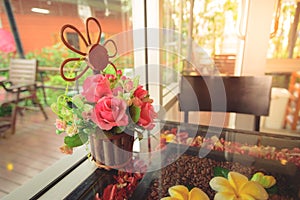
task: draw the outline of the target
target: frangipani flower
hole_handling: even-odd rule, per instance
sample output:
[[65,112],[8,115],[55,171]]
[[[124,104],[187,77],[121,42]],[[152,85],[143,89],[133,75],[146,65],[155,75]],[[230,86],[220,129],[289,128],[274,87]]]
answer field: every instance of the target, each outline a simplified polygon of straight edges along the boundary
[[173,134],[172,133],[168,134],[161,134],[161,138],[165,138],[166,140],[166,142],[173,142],[176,138],[177,137]]
[[189,191],[188,188],[182,185],[175,185],[177,186],[170,187],[168,190],[170,197],[165,197],[160,200],[209,200],[208,196],[200,189],[196,187]]
[[223,177],[215,177],[210,181],[210,185],[213,190],[217,191],[216,196],[215,194],[214,200],[225,200],[223,199],[230,200],[267,200],[268,198],[268,194],[265,190],[258,182],[254,181],[249,181],[247,177],[239,173],[235,172],[229,172],[228,175],[228,179],[227,179]]
[[255,181],[262,185],[265,188],[269,188],[276,184],[276,179],[272,176],[265,175],[261,172],[256,172],[258,173],[255,173],[251,179],[251,181]]

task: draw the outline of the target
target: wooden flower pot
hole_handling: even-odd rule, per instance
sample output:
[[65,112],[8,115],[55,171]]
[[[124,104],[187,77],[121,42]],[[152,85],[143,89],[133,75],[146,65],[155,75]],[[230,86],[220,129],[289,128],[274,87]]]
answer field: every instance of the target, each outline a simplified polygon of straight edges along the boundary
[[113,168],[115,169],[119,169],[124,167],[131,161],[132,157],[132,151],[134,139],[133,132],[126,132],[114,135],[103,131],[99,129],[97,132],[90,135],[90,139],[91,153],[92,158],[95,162],[98,167],[108,169],[108,170]]

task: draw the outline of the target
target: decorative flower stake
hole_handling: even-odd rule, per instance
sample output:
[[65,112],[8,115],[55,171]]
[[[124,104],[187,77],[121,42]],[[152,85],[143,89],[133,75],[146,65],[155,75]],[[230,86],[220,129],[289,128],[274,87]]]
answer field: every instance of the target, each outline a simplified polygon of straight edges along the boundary
[[[68,24],[64,25],[61,30],[61,38],[66,47],[84,57],[82,58],[69,58],[63,61],[61,65],[60,72],[63,79],[67,81],[74,81],[78,79],[90,68],[95,72],[93,73],[98,73],[104,70],[108,64],[112,65],[117,72],[116,66],[108,59],[117,55],[117,46],[113,40],[108,40],[102,45],[99,43],[101,38],[102,33],[102,29],[100,23],[94,17],[89,17],[86,21],[86,27],[87,41],[82,34],[77,28],[72,25]],[[74,30],[80,37],[86,46],[88,50],[87,52],[83,52],[79,49],[77,49],[70,44],[65,38],[64,32],[67,28]],[[73,78],[69,78],[65,76],[64,68],[67,63],[74,62],[82,61],[83,60],[88,64],[85,68],[80,74]],[[96,41],[93,43],[90,37],[89,27],[90,21],[94,21],[98,28],[99,29],[99,33]],[[113,55],[108,55],[108,50],[104,47],[110,42],[115,47],[115,51]]]

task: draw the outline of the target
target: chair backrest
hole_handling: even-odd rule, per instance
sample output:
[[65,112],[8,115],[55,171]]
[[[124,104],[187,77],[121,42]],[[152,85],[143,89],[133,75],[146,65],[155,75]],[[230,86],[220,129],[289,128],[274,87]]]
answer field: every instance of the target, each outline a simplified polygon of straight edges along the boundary
[[17,84],[28,84],[35,83],[37,75],[37,60],[35,59],[12,59],[10,60],[9,73],[9,81],[11,81],[14,85]]
[[[272,78],[271,76],[182,76],[180,85],[179,106],[179,110],[185,112],[185,120],[187,123],[188,113],[190,111],[198,111],[227,112],[239,113],[255,115],[257,117],[255,122],[259,123],[259,116],[268,116],[269,112],[271,96]],[[260,129],[259,128],[256,124],[256,129]]]

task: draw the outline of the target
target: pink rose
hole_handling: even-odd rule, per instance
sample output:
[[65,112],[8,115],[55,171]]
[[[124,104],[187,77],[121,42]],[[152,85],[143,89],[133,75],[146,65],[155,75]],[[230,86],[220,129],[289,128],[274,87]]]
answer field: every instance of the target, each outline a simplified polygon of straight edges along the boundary
[[153,129],[154,125],[153,123],[153,119],[157,117],[157,113],[154,110],[153,106],[149,102],[145,102],[141,107],[141,109],[140,118],[138,122],[138,125],[142,126],[146,129],[150,130]]
[[101,74],[97,74],[89,77],[84,81],[83,86],[83,90],[82,94],[86,99],[87,101],[92,102],[96,102],[104,96],[108,96],[112,95],[112,92],[110,88],[110,83],[108,79],[102,75]]
[[124,126],[128,125],[128,116],[126,115],[126,111],[127,105],[125,101],[115,97],[111,96],[105,96],[98,101],[93,110],[91,118],[93,122],[97,124],[99,128],[103,129],[104,130],[109,130],[116,126]]
[[142,87],[144,86],[139,85],[141,86],[138,86],[133,95],[138,98],[141,99],[145,98],[148,94],[148,91],[143,89]]

